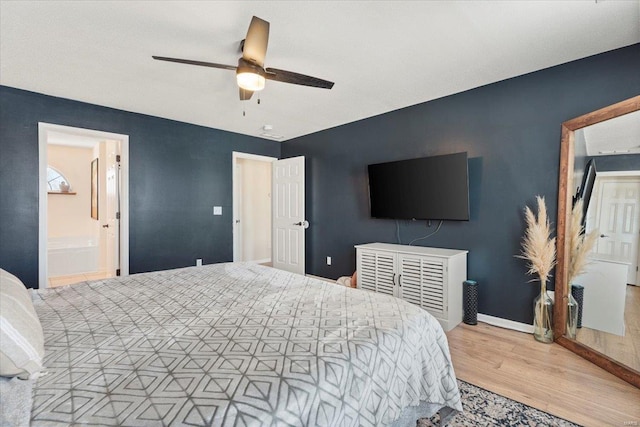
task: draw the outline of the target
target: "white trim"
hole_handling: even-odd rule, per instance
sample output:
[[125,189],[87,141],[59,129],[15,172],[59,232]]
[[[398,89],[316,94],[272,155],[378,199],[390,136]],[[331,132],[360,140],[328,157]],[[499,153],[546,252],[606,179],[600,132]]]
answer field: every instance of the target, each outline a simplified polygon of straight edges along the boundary
[[609,171],[597,172],[596,177],[631,177],[640,176],[640,171],[638,170],[631,170],[627,171]]
[[491,316],[483,314],[478,314],[478,321],[491,325],[504,328],[527,333],[533,334],[534,330],[533,325],[526,324],[506,319]]
[[[236,168],[238,159],[244,159],[267,162],[272,162],[278,160],[277,158],[266,156],[247,153],[232,151],[232,212],[231,219],[232,223],[233,247],[233,262],[239,262],[238,245],[236,240],[237,236],[235,223],[236,219],[235,217],[237,209],[237,197],[235,184],[236,178]],[[272,260],[270,259],[258,262],[269,262]]]
[[237,152],[233,151],[232,153],[232,157],[233,159],[242,158],[252,160],[270,162],[274,161],[279,159],[273,157],[253,154],[241,152]]
[[121,157],[120,168],[120,176],[121,180],[120,187],[120,237],[120,276],[129,276],[129,226],[130,222],[129,207],[129,135],[120,135],[121,139],[120,153]]
[[51,125],[38,122],[39,148],[39,191],[38,189],[39,200],[38,204],[39,210],[39,220],[38,253],[39,259],[38,263],[39,281],[39,289],[48,288],[48,271],[47,240],[48,233],[47,214],[47,187],[46,170],[48,161],[47,156],[47,130]]
[[38,270],[39,289],[48,288],[47,238],[48,234],[47,215],[47,191],[46,170],[48,162],[47,149],[47,135],[49,131],[62,132],[77,135],[86,135],[94,138],[116,140],[120,141],[121,169],[121,204],[120,209],[121,215],[120,230],[120,270],[121,276],[129,275],[129,136],[125,135],[95,130],[38,122],[39,183],[39,200],[38,204],[39,214],[38,257],[39,255]]

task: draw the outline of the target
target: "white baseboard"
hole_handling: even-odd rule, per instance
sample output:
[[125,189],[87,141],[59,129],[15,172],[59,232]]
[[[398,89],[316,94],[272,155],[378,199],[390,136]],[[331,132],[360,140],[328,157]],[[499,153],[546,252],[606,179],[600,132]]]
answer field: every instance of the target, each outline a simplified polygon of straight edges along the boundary
[[249,262],[260,264],[269,263],[271,262],[271,258],[264,258],[266,259],[253,260]]
[[491,316],[483,314],[477,314],[478,321],[489,324],[495,326],[518,331],[532,334],[534,330],[533,325],[526,324],[506,319]]

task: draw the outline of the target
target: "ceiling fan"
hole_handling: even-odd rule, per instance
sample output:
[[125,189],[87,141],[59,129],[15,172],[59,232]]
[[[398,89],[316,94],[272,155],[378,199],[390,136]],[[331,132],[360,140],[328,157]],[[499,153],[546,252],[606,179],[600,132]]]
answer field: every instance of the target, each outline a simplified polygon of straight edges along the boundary
[[242,56],[238,61],[238,66],[175,58],[156,56],[151,57],[158,60],[237,71],[236,72],[237,83],[240,89],[240,100],[249,100],[255,91],[264,89],[266,80],[272,80],[281,82],[327,89],[331,89],[335,83],[329,81],[298,73],[274,68],[264,68],[264,61],[268,44],[269,28],[270,23],[253,15],[246,37],[241,43]]

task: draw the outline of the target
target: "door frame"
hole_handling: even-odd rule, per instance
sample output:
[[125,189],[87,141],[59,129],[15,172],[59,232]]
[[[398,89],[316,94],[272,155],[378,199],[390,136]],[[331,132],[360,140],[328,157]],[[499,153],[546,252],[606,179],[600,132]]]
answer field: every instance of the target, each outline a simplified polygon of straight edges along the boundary
[[[236,191],[241,191],[236,188],[236,174],[238,159],[243,159],[266,162],[271,163],[279,159],[277,158],[268,156],[232,151],[232,216],[233,250],[233,261],[237,263],[240,259],[240,255],[239,252],[240,244],[238,240],[240,236],[236,231],[235,217],[238,206],[238,199],[241,195]],[[268,215],[272,215],[272,210],[271,208]]]
[[129,136],[127,135],[83,128],[66,126],[42,122],[38,122],[39,183],[38,193],[39,197],[38,206],[39,211],[38,262],[39,289],[48,288],[48,227],[47,218],[48,206],[46,173],[48,162],[47,143],[49,131],[69,133],[79,135],[84,135],[95,138],[116,140],[120,141],[121,169],[121,175],[120,233],[119,237],[120,245],[120,272],[121,276],[129,275]]

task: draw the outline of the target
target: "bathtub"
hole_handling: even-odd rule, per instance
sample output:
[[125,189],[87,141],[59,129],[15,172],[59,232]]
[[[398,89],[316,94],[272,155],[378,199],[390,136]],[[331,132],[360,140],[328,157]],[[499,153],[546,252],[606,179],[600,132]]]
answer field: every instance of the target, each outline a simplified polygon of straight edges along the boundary
[[48,273],[49,277],[65,276],[90,272],[94,272],[99,270],[99,247],[97,238],[79,236],[81,237],[60,237],[48,239]]

